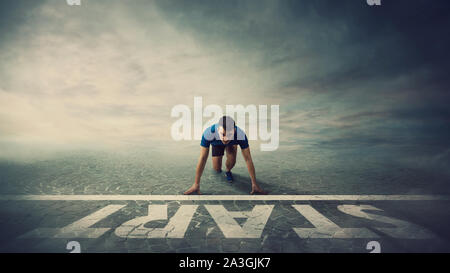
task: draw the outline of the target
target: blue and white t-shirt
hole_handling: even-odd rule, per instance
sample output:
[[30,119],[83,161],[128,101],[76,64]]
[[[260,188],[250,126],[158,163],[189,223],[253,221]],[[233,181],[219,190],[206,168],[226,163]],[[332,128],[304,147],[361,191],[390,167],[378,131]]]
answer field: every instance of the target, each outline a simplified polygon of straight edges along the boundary
[[234,138],[229,143],[225,144],[221,141],[217,128],[218,128],[218,124],[214,124],[206,129],[203,134],[202,137],[201,143],[200,145],[208,149],[210,145],[215,146],[239,145],[241,149],[245,149],[249,147],[248,140],[246,135],[244,131],[239,128],[240,127],[235,126],[235,131]]

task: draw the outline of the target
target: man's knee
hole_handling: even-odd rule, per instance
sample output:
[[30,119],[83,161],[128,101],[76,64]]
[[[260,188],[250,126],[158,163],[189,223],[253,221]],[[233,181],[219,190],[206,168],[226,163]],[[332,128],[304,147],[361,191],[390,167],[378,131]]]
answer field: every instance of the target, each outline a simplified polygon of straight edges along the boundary
[[213,162],[213,169],[217,171],[220,171],[222,166],[221,167],[222,163],[222,157],[213,157],[212,164]]
[[237,147],[233,146],[229,146],[226,148],[226,152],[227,158],[232,157],[236,157],[237,151]]
[[229,165],[235,166],[234,165],[236,162],[236,155],[230,154],[229,156],[227,153],[227,159],[226,163]]

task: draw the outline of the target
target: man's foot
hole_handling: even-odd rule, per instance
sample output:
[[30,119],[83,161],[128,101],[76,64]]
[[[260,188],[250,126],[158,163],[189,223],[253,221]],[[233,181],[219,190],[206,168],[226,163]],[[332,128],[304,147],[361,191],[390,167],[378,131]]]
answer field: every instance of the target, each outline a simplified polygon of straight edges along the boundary
[[214,169],[214,171],[218,174],[222,172],[222,169],[218,170]]
[[192,194],[194,193],[198,193],[196,194],[201,195],[200,189],[199,185],[195,185],[195,183],[193,186],[183,193],[186,195]]
[[226,177],[227,181],[231,183],[233,180],[232,172],[231,171],[227,171],[226,173]]
[[260,194],[264,195],[268,194],[268,192],[263,190],[257,185],[252,185],[252,191],[250,193],[251,195],[256,194]]

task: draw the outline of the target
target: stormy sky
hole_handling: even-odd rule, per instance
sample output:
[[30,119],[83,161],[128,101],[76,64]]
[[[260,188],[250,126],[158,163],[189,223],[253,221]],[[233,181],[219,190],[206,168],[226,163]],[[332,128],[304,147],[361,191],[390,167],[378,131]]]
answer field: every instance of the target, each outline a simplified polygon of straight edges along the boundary
[[436,157],[450,157],[450,89],[449,70],[450,4],[446,1],[397,0],[385,1],[378,7],[368,6],[365,0],[219,1],[198,1],[82,0],[82,6],[68,6],[64,0],[33,1],[3,0],[0,4],[0,151],[14,152],[15,147],[30,146],[88,147],[102,145],[146,144],[161,140],[171,142],[170,128],[175,119],[170,116],[171,108],[179,103],[193,106],[194,96],[203,96],[203,104],[280,105],[280,149],[302,149],[309,146],[324,149],[358,149],[366,147],[404,147],[416,152],[429,151]]

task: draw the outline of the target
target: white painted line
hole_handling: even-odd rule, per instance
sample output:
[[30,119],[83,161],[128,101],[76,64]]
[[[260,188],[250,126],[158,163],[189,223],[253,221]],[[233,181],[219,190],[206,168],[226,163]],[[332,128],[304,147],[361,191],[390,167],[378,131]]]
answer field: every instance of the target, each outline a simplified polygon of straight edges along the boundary
[[127,205],[109,205],[75,222],[69,225],[62,228],[38,228],[27,233],[18,238],[97,238],[101,236],[105,233],[111,229],[109,228],[90,228],[101,220],[116,212]]
[[[274,205],[257,205],[250,211],[229,212],[223,205],[205,205],[206,210],[207,210],[219,227],[226,238],[260,238],[266,224],[272,212]],[[247,218],[243,226],[239,225],[234,218]]]
[[145,227],[146,223],[157,220],[167,220],[168,218],[167,212],[168,208],[167,204],[165,205],[148,205],[148,215],[135,218],[124,223],[115,230],[115,234],[119,237],[126,238],[183,238],[196,210],[197,210],[198,205],[182,205],[177,211],[164,228],[151,228]]
[[299,237],[304,238],[378,238],[379,236],[366,228],[342,228],[320,213],[310,205],[293,205],[293,207],[309,221],[315,228],[293,228]]
[[248,201],[339,201],[343,200],[356,201],[421,201],[432,200],[441,201],[450,200],[450,195],[0,195],[0,201],[23,201],[27,200],[40,201],[175,201],[190,201],[188,200],[203,201],[239,200]]

